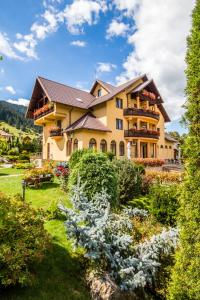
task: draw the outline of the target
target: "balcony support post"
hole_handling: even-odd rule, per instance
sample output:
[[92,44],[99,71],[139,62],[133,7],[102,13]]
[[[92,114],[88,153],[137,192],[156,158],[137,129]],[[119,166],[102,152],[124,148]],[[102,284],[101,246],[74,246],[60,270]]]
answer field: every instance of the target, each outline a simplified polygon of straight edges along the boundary
[[141,129],[140,128],[140,120],[141,119],[137,118],[137,130]]
[[138,138],[137,143],[137,158],[140,158],[140,140]]

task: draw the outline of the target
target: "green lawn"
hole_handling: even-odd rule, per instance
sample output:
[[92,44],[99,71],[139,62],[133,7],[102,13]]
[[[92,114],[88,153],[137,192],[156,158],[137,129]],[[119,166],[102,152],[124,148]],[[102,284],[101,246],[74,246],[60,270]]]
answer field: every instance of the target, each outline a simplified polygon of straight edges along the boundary
[[20,169],[6,168],[1,168],[0,166],[0,177],[3,176],[11,175],[16,174],[23,174],[24,172],[25,171]]
[[[45,223],[45,227],[52,237],[52,244],[50,248],[47,252],[46,257],[42,263],[36,268],[35,281],[33,287],[23,288],[13,288],[0,291],[0,299],[3,300],[79,300],[89,300],[90,298],[89,293],[84,281],[83,267],[80,262],[79,256],[72,251],[71,243],[67,240],[63,221],[57,220],[50,220]],[[46,210],[50,205],[51,201],[58,200],[63,201],[66,205],[70,205],[69,201],[67,198],[66,194],[61,191],[57,182],[44,184],[41,189],[26,189],[26,201],[30,203],[36,208],[42,208]],[[22,176],[9,177],[0,177],[0,191],[9,194],[21,193],[22,190],[21,185]],[[12,169],[13,174],[19,174],[18,169],[16,172]],[[0,170],[0,174],[5,171]]]

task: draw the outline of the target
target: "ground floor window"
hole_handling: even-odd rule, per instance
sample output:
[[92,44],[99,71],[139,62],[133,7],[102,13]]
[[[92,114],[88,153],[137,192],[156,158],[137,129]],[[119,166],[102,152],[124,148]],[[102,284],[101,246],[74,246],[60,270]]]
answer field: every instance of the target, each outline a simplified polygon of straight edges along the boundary
[[78,149],[78,139],[75,139],[73,145],[73,151],[79,150]]
[[124,142],[122,140],[119,144],[119,154],[120,156],[124,156],[125,152]]
[[100,145],[100,150],[103,152],[107,152],[107,144],[106,140],[102,139],[104,140],[101,140]]
[[69,156],[71,155],[72,149],[72,144],[71,140],[68,140],[66,146],[66,155]]
[[113,141],[111,141],[110,149],[112,153],[116,156],[116,143],[113,139]]
[[97,146],[97,143],[95,139],[93,138],[91,138],[89,142],[89,148],[95,150],[96,150]]

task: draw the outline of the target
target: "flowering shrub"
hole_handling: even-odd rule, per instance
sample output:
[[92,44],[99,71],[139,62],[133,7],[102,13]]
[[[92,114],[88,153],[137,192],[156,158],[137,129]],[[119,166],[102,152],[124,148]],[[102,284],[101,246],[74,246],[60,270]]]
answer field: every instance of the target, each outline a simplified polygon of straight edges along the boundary
[[70,173],[69,168],[68,162],[60,162],[60,164],[59,162],[54,170],[54,173],[57,178],[59,178],[60,184],[61,189],[65,191],[67,190],[67,186],[69,174]]
[[40,262],[43,259],[45,251],[49,244],[49,239],[48,235],[44,229],[42,217],[43,217],[43,212],[32,208],[28,204],[16,199],[8,197],[0,193],[0,270],[0,286],[8,286],[18,284],[23,285],[29,285],[33,281],[36,263]]
[[145,173],[145,177],[147,181],[148,180],[152,182],[159,182],[163,183],[167,182],[172,183],[180,183],[183,179],[183,173],[179,172],[166,172],[162,171],[150,170],[146,169]]
[[52,181],[53,179],[53,172],[52,168],[46,166],[42,168],[37,168],[31,169],[28,171],[26,173],[23,177],[27,185],[34,185],[35,187],[39,187],[40,183],[43,182],[48,181]]
[[172,228],[168,231],[164,230],[161,234],[153,236],[150,240],[145,241],[141,244],[133,245],[133,240],[131,235],[132,227],[131,217],[136,215],[145,218],[147,214],[143,211],[127,209],[123,211],[119,214],[113,213],[110,208],[109,197],[104,191],[95,195],[91,202],[84,194],[84,186],[80,186],[80,179],[72,195],[72,208],[66,208],[60,205],[60,209],[66,214],[67,220],[65,224],[68,235],[74,242],[76,246],[80,246],[84,248],[86,257],[98,267],[102,272],[106,270],[113,281],[124,291],[130,291],[146,288],[152,285],[157,271],[160,265],[159,261],[162,254],[169,255],[173,252],[178,240],[178,231]]
[[27,163],[29,162],[23,163],[24,162],[20,163],[17,163],[13,165],[13,168],[20,169],[31,169],[35,166],[34,165],[33,163]]
[[49,110],[53,109],[54,105],[53,103],[48,103],[46,104],[42,107],[36,110],[35,110],[33,114],[34,118],[36,118],[43,114],[44,113],[45,113]]
[[155,167],[162,166],[165,162],[164,160],[160,159],[151,158],[147,158],[141,159],[143,158],[136,158],[138,159],[133,159],[133,160],[136,164],[140,164],[146,166],[144,167],[148,166]]

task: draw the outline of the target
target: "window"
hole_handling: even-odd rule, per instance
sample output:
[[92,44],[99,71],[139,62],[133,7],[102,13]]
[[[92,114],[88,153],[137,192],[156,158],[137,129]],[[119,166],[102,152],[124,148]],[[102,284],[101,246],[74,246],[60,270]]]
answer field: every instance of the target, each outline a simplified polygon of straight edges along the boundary
[[116,98],[116,107],[122,109],[123,107],[123,100],[119,98]]
[[72,148],[72,144],[71,140],[68,140],[66,146],[66,155],[69,156],[71,155]]
[[172,146],[169,146],[169,149],[172,149]]
[[168,147],[169,146],[165,145],[165,149],[168,149]]
[[157,131],[160,132],[160,128],[157,128]]
[[102,89],[98,89],[98,93],[97,91],[98,95],[98,97],[101,97],[102,95]]
[[89,142],[89,148],[95,150],[96,150],[97,146],[96,140],[93,138],[91,138]]
[[58,126],[61,130],[62,121],[61,120],[57,120],[57,128]]
[[107,152],[107,144],[106,140],[102,139],[104,140],[101,140],[100,146],[100,150],[103,152]]
[[75,139],[73,145],[73,151],[79,150],[78,149],[78,139]]
[[116,156],[116,143],[113,139],[113,141],[111,141],[110,149],[112,153]]
[[120,156],[124,156],[125,151],[124,150],[124,143],[122,140],[119,144],[119,154]]
[[116,129],[121,130],[123,130],[123,120],[119,119],[116,119]]
[[161,145],[160,148],[163,148],[163,145]]

